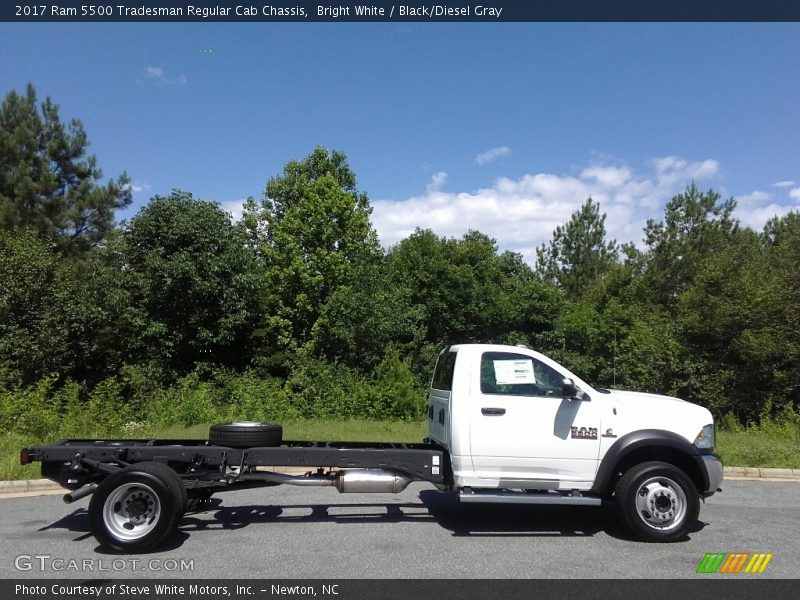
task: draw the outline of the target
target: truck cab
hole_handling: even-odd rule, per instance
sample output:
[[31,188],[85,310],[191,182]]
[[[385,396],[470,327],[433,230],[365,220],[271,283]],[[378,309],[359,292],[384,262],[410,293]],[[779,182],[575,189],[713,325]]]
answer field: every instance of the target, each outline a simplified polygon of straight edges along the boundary
[[714,452],[714,422],[708,409],[673,397],[595,388],[547,356],[522,346],[465,344],[446,347],[439,355],[429,392],[428,417],[430,439],[449,451],[454,487],[468,501],[530,500],[534,503],[599,503],[604,499],[615,499],[619,504],[626,495],[645,494],[631,498],[630,517],[657,538],[673,538],[699,510],[698,500],[716,492],[722,480],[722,465]]

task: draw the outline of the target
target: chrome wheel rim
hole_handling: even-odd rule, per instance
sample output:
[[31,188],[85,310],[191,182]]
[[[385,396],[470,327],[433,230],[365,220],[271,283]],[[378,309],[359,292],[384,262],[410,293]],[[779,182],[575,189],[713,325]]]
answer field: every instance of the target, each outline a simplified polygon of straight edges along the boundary
[[651,477],[643,482],[638,488],[636,496],[636,504],[637,514],[646,525],[654,529],[663,531],[670,530],[680,525],[686,515],[687,505],[685,494],[681,486],[671,479],[666,477]]
[[157,525],[161,516],[161,506],[159,498],[155,491],[148,485],[140,483],[126,483],[113,490],[104,503],[103,516],[107,530],[116,538],[123,541],[132,541],[140,539],[150,533]]

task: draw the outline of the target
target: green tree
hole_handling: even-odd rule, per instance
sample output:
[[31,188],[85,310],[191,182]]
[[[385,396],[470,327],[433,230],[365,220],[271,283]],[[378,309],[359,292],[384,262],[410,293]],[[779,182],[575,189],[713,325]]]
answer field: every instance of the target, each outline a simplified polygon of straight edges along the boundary
[[24,230],[13,232],[0,230],[0,364],[5,372],[7,383],[27,385],[48,374],[61,372],[68,357],[68,329],[65,320],[65,303],[69,302],[69,291],[63,285],[58,258],[43,240],[30,230]]
[[107,362],[104,355],[98,351],[97,327],[102,313],[101,307],[93,303],[93,281],[90,270],[82,263],[69,260],[54,249],[51,242],[42,238],[32,229],[9,231],[0,230],[0,380],[12,385],[31,385],[44,378],[62,382],[67,378],[96,380],[102,378]]
[[694,279],[677,301],[677,318],[685,353],[693,358],[689,381],[692,387],[691,394],[720,414],[731,412],[742,421],[755,421],[767,412],[800,402],[800,287],[800,214],[792,213],[770,221],[761,236],[746,228],[733,232],[697,265]]
[[412,306],[410,290],[394,284],[389,277],[384,261],[377,265],[368,265],[357,268],[350,284],[340,286],[329,297],[320,310],[320,315],[312,329],[313,350],[316,355],[333,362],[341,362],[350,367],[367,372],[371,371],[379,364],[388,348],[393,348],[404,355],[408,355],[424,341],[423,316],[422,306]]
[[373,409],[370,417],[382,419],[390,418],[414,420],[418,420],[423,415],[427,402],[426,389],[418,385],[412,373],[409,363],[401,360],[397,352],[393,350],[388,350],[383,359],[376,367],[370,391],[368,393],[368,405]]
[[682,381],[683,357],[673,318],[659,307],[647,304],[648,297],[643,289],[642,266],[643,258],[639,252],[624,244],[625,261],[611,266],[603,277],[596,280],[586,288],[580,298],[566,300],[556,321],[554,333],[543,340],[542,349],[586,379],[599,386],[633,389],[658,393],[677,393],[676,382]]
[[733,198],[722,201],[720,195],[712,190],[702,193],[693,181],[683,193],[674,196],[666,206],[664,219],[658,223],[652,219],[648,220],[645,229],[645,241],[648,247],[647,274],[648,287],[655,302],[668,307],[674,307],[680,294],[690,285],[703,258],[712,253],[729,239],[738,227],[738,223],[732,216],[736,203]]
[[775,296],[771,301],[779,313],[772,322],[775,328],[774,332],[779,341],[779,345],[786,350],[775,365],[772,381],[777,395],[781,395],[785,404],[793,403],[795,408],[800,407],[800,212],[795,211],[769,223],[765,229],[765,233],[770,243],[767,250],[768,261],[767,268],[775,274],[777,281]]
[[123,282],[119,304],[122,309],[123,330],[131,349],[131,359],[137,362],[155,360],[178,373],[186,373],[198,363],[210,363],[236,367],[247,364],[252,358],[253,336],[257,327],[259,308],[259,281],[243,230],[231,223],[229,216],[215,203],[196,200],[187,192],[173,191],[169,197],[156,196],[131,221],[123,232],[118,268]]
[[590,198],[572,215],[570,221],[554,230],[552,241],[537,248],[537,271],[544,281],[558,285],[570,295],[580,295],[594,281],[605,273],[616,262],[618,255],[616,240],[606,241],[605,214],[600,213],[599,205]]
[[423,341],[411,351],[414,370],[421,381],[428,379],[438,352],[444,344],[472,342],[530,342],[551,329],[559,302],[558,292],[540,281],[523,261],[520,255],[508,252],[498,255],[495,241],[480,232],[470,231],[460,239],[441,238],[429,230],[418,230],[389,251],[388,260],[393,287],[408,290],[411,306],[422,308]]
[[766,223],[762,235],[765,242],[772,247],[783,247],[789,249],[796,249],[797,244],[800,243],[800,212],[796,211],[792,211],[782,217],[774,217]]
[[678,396],[688,399],[687,393],[691,391],[685,386],[687,369],[687,355],[678,338],[678,333],[672,319],[662,312],[649,310],[648,306],[638,305],[630,322],[618,335],[614,341],[616,354],[614,364],[617,386],[640,391]]
[[774,299],[781,294],[781,280],[774,268],[770,268],[768,254],[754,231],[745,229],[736,232],[718,251],[704,257],[697,267],[692,282],[677,300],[677,321],[686,354],[692,357],[688,394],[714,409],[716,413],[734,412],[743,420],[757,418],[766,402],[783,403],[783,391],[776,396],[775,376],[792,348],[790,342],[781,332],[782,308]]
[[288,361],[285,355],[310,342],[313,329],[323,307],[340,287],[353,285],[360,268],[379,263],[383,254],[375,231],[370,222],[371,209],[367,195],[356,190],[355,175],[350,169],[343,153],[318,147],[302,161],[289,161],[282,175],[269,180],[260,207],[249,201],[244,221],[259,252],[266,292],[265,355],[279,368]]
[[48,98],[37,108],[35,88],[29,83],[24,96],[12,91],[7,94],[0,108],[0,227],[7,229],[33,228],[46,238],[52,239],[64,252],[81,252],[105,239],[114,226],[114,211],[131,203],[130,181],[126,173],[104,185],[99,184],[102,175],[94,155],[87,155],[88,139],[80,121],[73,119],[66,125],[60,121],[59,107]]

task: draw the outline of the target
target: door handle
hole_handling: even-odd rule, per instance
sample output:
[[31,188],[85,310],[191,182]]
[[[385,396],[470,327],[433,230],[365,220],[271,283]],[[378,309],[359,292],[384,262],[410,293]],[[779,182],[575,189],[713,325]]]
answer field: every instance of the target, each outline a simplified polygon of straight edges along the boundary
[[482,414],[486,416],[501,416],[505,414],[506,410],[507,409],[501,408],[485,407],[481,409]]

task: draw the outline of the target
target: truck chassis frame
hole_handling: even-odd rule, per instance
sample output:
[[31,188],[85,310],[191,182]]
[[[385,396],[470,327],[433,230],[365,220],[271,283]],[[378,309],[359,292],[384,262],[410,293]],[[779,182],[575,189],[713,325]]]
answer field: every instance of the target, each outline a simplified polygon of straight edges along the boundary
[[[326,470],[373,469],[396,473],[411,481],[426,481],[443,488],[453,484],[448,453],[434,443],[409,444],[401,443],[284,441],[278,446],[239,448],[216,446],[205,440],[158,440],[154,439],[104,440],[67,439],[44,446],[34,446],[22,452],[21,462],[26,463],[38,461],[42,462],[42,475],[70,490],[78,490],[97,483],[112,473],[138,463],[153,462],[166,464],[178,474],[189,493],[202,489],[220,491],[258,484],[294,483],[302,485],[303,480],[319,482]],[[316,470],[316,475],[293,477],[256,469],[264,467],[305,467]],[[69,499],[77,499],[87,494],[73,495]]]

